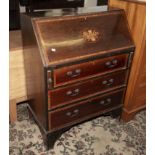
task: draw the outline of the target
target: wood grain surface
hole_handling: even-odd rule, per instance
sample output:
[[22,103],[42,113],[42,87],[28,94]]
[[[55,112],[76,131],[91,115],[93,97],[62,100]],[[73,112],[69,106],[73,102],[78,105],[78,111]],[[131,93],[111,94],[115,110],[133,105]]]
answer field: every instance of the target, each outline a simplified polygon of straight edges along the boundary
[[94,116],[94,114],[97,115],[100,113],[102,113],[106,110],[117,107],[117,106],[122,104],[123,99],[124,91],[122,88],[121,90],[113,91],[113,92],[98,96],[94,98],[86,100],[82,102],[78,103],[74,105],[68,106],[64,108],[49,112],[49,128],[52,129],[60,127],[63,127],[70,124],[74,124],[72,123],[78,120],[83,119]]
[[125,1],[135,3],[144,4],[145,5],[146,4],[146,0],[122,0],[120,1]]
[[26,96],[26,91],[25,76],[24,65],[23,52],[21,36],[21,32],[19,31],[10,31],[9,34],[9,75],[9,96],[10,100],[15,99],[22,98]]
[[87,80],[83,82],[74,84],[75,85],[70,85],[64,88],[60,88],[49,91],[48,90],[49,98],[49,109],[64,105],[85,99],[94,95],[112,91],[113,90],[126,86],[128,74],[128,70],[123,70],[121,71],[115,72],[111,74],[106,75],[91,79],[92,80]]
[[103,12],[98,13],[81,15],[77,16],[69,16],[53,18],[49,18],[35,19],[33,20],[33,24],[34,30],[38,38],[38,43],[40,47],[44,52],[42,52],[43,56],[47,63],[47,65],[54,65],[63,63],[72,62],[76,60],[83,59],[101,54],[105,54],[106,52],[110,52],[114,49],[118,51],[125,48],[130,48],[134,47],[133,42],[127,26],[126,19],[122,10],[115,11]]
[[114,7],[121,8],[125,10],[127,17],[132,36],[136,46],[136,49],[134,55],[133,62],[130,75],[129,80],[128,86],[125,99],[124,112],[122,119],[127,120],[133,118],[129,115],[134,116],[134,113],[145,107],[146,101],[146,74],[145,76],[146,68],[146,5],[142,5],[139,3],[134,3],[127,1],[113,0],[109,0],[109,6]]
[[9,31],[9,48],[10,52],[16,51],[17,50],[21,50],[23,48],[22,45],[22,40],[21,31],[20,30],[17,30],[13,31]]
[[24,63],[23,52],[22,39],[21,35],[21,31],[10,31],[9,34],[9,110],[10,120],[12,123],[16,121],[17,119],[17,103],[22,102],[27,100],[27,95],[25,77]]
[[[53,71],[54,75],[54,87],[55,87],[68,84],[69,83],[80,81],[84,79],[89,79],[90,77],[94,77],[100,75],[101,75],[119,70],[126,69],[127,67],[128,60],[129,54],[119,54],[121,55],[117,55],[100,59],[99,59],[92,61],[82,63],[65,67],[60,68],[56,69]],[[75,72],[79,70],[81,72],[77,73]],[[70,75],[68,75],[69,72],[73,73]]]

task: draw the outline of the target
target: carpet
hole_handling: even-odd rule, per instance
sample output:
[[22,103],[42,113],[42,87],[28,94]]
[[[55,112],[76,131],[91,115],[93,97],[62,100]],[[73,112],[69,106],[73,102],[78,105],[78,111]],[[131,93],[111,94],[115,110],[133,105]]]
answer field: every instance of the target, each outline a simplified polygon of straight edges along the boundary
[[72,128],[68,131],[63,134],[56,142],[53,149],[47,151],[44,146],[42,137],[38,127],[34,121],[28,117],[27,104],[18,105],[18,121],[13,124],[10,124],[9,131],[10,136],[9,139],[9,149],[10,155],[145,155],[146,153],[146,112],[142,111],[136,115],[134,119],[127,123],[121,122],[118,118],[114,119],[109,116],[105,117],[104,116],[100,117],[79,125]]

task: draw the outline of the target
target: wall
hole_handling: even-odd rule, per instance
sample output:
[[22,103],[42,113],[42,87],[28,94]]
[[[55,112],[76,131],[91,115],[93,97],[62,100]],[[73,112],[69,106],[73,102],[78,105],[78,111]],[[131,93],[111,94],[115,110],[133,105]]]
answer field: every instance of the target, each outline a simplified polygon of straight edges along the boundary
[[97,0],[85,0],[84,5],[86,7],[96,6],[97,4]]

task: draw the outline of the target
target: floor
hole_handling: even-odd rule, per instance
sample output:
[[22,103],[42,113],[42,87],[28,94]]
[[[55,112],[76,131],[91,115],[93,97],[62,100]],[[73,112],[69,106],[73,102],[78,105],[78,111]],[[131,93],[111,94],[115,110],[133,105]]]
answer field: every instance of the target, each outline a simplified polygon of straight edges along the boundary
[[48,151],[45,149],[40,131],[34,121],[29,119],[26,104],[18,106],[18,120],[15,124],[10,124],[10,155],[145,155],[146,153],[146,118],[145,120],[146,115],[145,111],[142,111],[135,116],[134,120],[127,123],[120,122],[119,119],[114,119],[109,116],[107,117],[101,117],[72,128],[61,136],[56,142],[54,148]]

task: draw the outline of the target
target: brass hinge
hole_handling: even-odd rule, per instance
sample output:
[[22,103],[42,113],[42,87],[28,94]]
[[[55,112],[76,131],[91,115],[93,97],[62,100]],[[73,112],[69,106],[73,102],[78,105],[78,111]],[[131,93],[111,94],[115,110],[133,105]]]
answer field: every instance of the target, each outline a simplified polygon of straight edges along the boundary
[[132,62],[134,53],[132,51],[129,56],[128,63],[128,67],[131,67]]
[[52,75],[51,70],[48,70],[47,73],[47,83],[48,89],[51,89],[52,87]]

